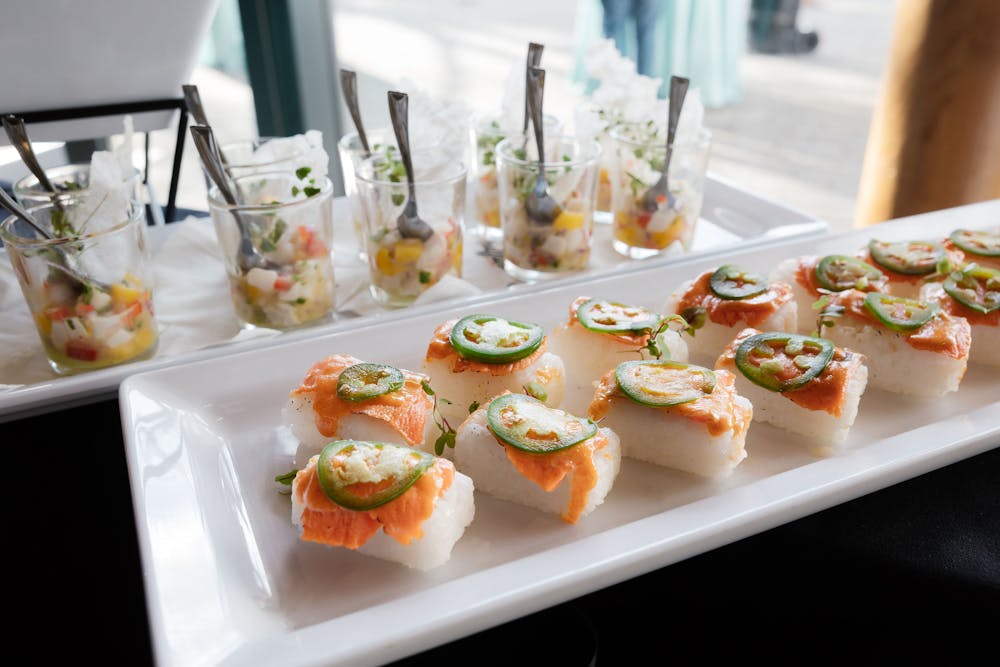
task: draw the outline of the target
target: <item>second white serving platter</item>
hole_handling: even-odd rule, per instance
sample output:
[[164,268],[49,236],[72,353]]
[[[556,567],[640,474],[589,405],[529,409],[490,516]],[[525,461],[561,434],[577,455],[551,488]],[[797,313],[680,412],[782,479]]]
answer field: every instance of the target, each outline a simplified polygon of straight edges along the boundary
[[425,308],[411,316],[359,322],[356,328],[134,375],[123,382],[119,393],[155,657],[161,667],[204,665],[376,665],[398,659],[628,579],[987,450],[1000,445],[1000,384],[998,369],[970,364],[959,391],[931,400],[866,390],[845,453],[829,458],[813,458],[802,439],[761,423],[752,423],[747,440],[748,457],[728,480],[712,482],[627,459],[605,503],[577,524],[477,493],[475,518],[446,564],[427,572],[299,540],[290,520],[290,498],[280,493],[272,478],[294,467],[297,443],[281,422],[281,407],[313,363],[336,352],[419,371],[432,330],[443,320],[479,311],[540,323],[549,331],[567,316],[569,303],[579,295],[599,296],[660,309],[671,289],[702,271],[729,261],[766,274],[786,256],[853,252],[874,236],[884,239],[941,238],[957,227],[986,228],[1000,218],[1000,201],[909,218],[822,239],[797,240],[570,281],[527,293],[484,296],[481,300]]

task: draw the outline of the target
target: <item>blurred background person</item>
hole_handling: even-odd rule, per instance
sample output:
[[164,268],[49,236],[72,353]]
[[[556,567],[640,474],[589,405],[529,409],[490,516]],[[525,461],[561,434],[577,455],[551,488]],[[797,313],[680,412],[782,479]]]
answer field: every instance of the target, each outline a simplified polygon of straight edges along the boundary
[[749,36],[751,48],[760,53],[775,54],[791,54],[808,53],[816,49],[819,39],[817,31],[801,31],[798,26],[798,14],[801,0],[752,0],[749,24]]

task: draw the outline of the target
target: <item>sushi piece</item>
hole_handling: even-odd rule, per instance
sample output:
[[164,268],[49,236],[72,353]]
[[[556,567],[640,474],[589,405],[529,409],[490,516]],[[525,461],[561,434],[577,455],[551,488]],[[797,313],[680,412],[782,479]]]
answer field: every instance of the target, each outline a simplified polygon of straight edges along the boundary
[[884,274],[888,282],[887,287],[881,291],[889,294],[910,299],[917,299],[923,284],[934,277],[940,263],[946,258],[955,263],[961,263],[961,254],[953,251],[947,251],[940,242],[928,240],[887,241],[872,239],[865,248],[858,251],[857,257],[877,268]]
[[839,347],[850,349],[864,355],[869,372],[868,386],[891,392],[922,396],[940,396],[958,389],[967,367],[971,341],[971,327],[966,319],[949,314],[934,302],[926,302],[875,292],[864,292],[852,289],[830,295],[822,313],[833,324],[819,333]]
[[564,362],[559,356],[547,350],[547,337],[541,327],[534,323],[523,323],[488,314],[475,314],[456,320],[448,320],[436,328],[427,349],[423,369],[439,398],[438,410],[447,424],[457,426],[476,408],[505,391],[530,394],[552,407],[559,407],[564,399],[565,379]]
[[562,407],[573,414],[585,414],[592,399],[595,385],[605,373],[624,361],[634,359],[664,358],[684,362],[688,359],[687,344],[678,331],[668,327],[669,319],[646,308],[581,295],[570,304],[568,319],[549,334],[549,349],[564,361],[566,378],[565,396]]
[[927,283],[921,291],[921,300],[935,302],[949,315],[966,319],[971,327],[971,346],[968,360],[973,363],[1000,366],[1000,270],[974,264],[968,264],[954,271],[941,283]]
[[621,450],[618,436],[608,427],[599,427],[592,421],[549,406],[526,394],[505,392],[479,407],[462,423],[457,432],[454,458],[456,466],[474,480],[478,490],[498,498],[559,515],[566,523],[576,523],[595,509],[605,500],[620,470]]
[[746,456],[745,440],[753,415],[752,403],[736,391],[734,374],[726,370],[714,371],[705,367],[664,360],[626,361],[602,377],[587,414],[591,419],[614,430],[622,440],[623,456],[712,479],[726,478]]
[[364,362],[347,354],[334,354],[315,363],[309,370],[300,385],[291,391],[283,410],[283,421],[302,444],[316,453],[332,439],[372,440],[416,447],[432,453],[435,428],[432,399],[423,388],[426,376],[385,364]]
[[983,267],[1000,270],[1000,227],[984,230],[956,229],[944,240],[942,244],[946,251],[961,264],[974,263]]
[[868,372],[863,355],[835,346],[827,339],[785,332],[763,332],[746,327],[727,347],[717,361],[716,368],[731,371],[736,379],[736,390],[753,404],[754,419],[806,437],[813,455],[826,456],[843,451],[851,427],[856,418],[861,397],[867,385]]
[[868,291],[887,291],[888,280],[884,273],[876,267],[858,258],[845,255],[831,254],[826,256],[809,255],[787,258],[780,263],[770,275],[771,281],[789,284],[797,307],[797,333],[809,334],[815,332],[817,314],[812,305],[825,293],[837,292],[852,288]]
[[453,462],[406,446],[357,440],[336,440],[326,445],[321,453],[311,457],[306,467],[296,472],[292,481],[292,523],[299,528],[300,540],[347,549],[421,570],[429,570],[449,560],[454,546],[474,517],[474,484],[469,477],[455,470]]
[[696,278],[683,284],[670,295],[665,305],[665,313],[680,315],[696,329],[688,342],[689,358],[694,361],[711,364],[739,331],[748,326],[769,330],[795,332],[798,325],[797,303],[793,297],[791,286],[783,282],[769,282],[765,276],[745,270],[731,263],[705,272]]

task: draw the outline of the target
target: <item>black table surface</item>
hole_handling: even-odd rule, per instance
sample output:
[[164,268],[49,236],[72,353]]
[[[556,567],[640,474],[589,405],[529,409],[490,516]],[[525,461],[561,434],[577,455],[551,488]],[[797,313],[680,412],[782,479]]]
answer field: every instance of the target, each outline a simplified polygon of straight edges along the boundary
[[[949,665],[970,663],[974,657],[995,655],[1000,631],[1000,447],[888,488],[460,640],[402,659],[396,667],[464,661],[565,665],[612,665],[651,655],[655,664],[737,658],[759,658],[799,664],[857,661],[946,658]],[[0,424],[8,471],[8,526],[4,541],[8,629],[4,656],[31,658],[30,664],[74,663],[128,665],[153,664],[139,550],[117,400],[109,400]]]

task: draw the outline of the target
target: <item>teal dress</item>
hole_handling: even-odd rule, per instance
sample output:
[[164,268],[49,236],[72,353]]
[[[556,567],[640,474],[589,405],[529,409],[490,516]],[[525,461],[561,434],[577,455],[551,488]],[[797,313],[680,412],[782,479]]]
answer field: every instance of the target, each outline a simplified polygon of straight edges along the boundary
[[[741,62],[747,44],[749,9],[749,0],[663,0],[663,10],[659,16],[656,34],[660,36],[654,48],[653,68],[650,75],[663,81],[659,94],[662,99],[668,95],[669,80],[672,75],[687,76],[691,81],[691,86],[699,88],[705,108],[720,108],[739,102],[743,96]],[[601,0],[580,0],[576,25],[574,81],[584,84],[587,93],[595,88],[596,82],[588,80],[584,64],[587,50],[594,40],[603,38]],[[626,49],[622,54],[635,60],[636,50],[634,30],[626,32]]]

